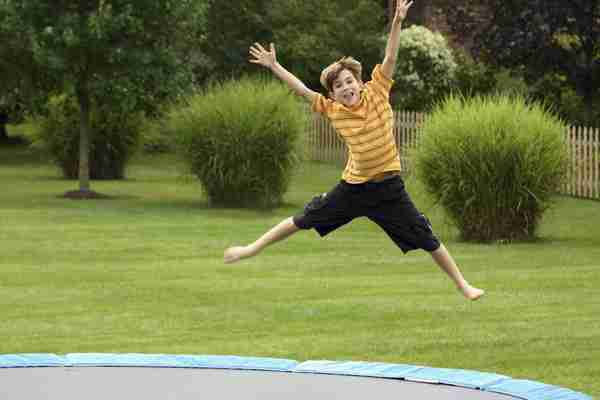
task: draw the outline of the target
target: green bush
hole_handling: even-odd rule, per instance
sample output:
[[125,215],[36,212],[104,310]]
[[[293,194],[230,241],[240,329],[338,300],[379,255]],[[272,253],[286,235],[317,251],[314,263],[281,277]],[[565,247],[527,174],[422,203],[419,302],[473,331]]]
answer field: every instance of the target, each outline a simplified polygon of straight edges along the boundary
[[576,92],[576,90],[568,84],[566,76],[558,73],[548,73],[538,78],[534,83],[530,85],[530,90],[532,98],[540,99],[552,105],[556,111],[560,115],[572,125],[577,125],[593,127],[600,127],[600,90],[592,100],[592,104],[587,107],[582,96]]
[[394,76],[398,90],[394,92],[394,101],[400,109],[413,111],[426,111],[438,100],[447,94],[452,88],[454,84],[457,65],[451,50],[443,36],[439,33],[434,33],[422,26],[414,25],[400,33],[400,42],[398,54],[398,66]]
[[[91,137],[89,163],[91,179],[123,179],[126,163],[138,149],[140,138],[139,129],[143,122],[142,114],[130,113],[115,109],[93,105],[90,118]],[[47,114],[36,121],[39,127],[38,136],[39,144],[48,151],[50,155],[62,170],[64,177],[68,179],[77,179],[79,174],[79,148],[80,130],[79,107],[74,97],[66,95],[51,97],[48,104]]]
[[417,171],[427,190],[436,202],[441,205],[458,228],[463,239],[476,241],[515,240],[532,238],[544,212],[552,203],[552,197],[560,186],[564,175],[567,156],[564,140],[566,128],[562,121],[537,103],[529,103],[520,96],[476,97],[468,99],[451,96],[437,106],[423,126],[423,139],[416,158]]
[[166,124],[178,139],[179,148],[192,172],[200,181],[211,204],[225,206],[273,207],[280,204],[287,188],[298,157],[298,139],[306,128],[305,113],[298,101],[280,82],[255,78],[244,78],[238,81],[231,81],[213,85],[205,91],[189,98],[186,105],[170,112]]
[[467,97],[481,95],[487,95],[493,92],[497,84],[497,80],[490,67],[483,63],[475,61],[464,50],[455,50],[454,55],[457,65],[453,87],[454,92],[460,93],[462,95]]
[[517,70],[502,69],[494,74],[495,85],[494,92],[499,95],[517,96],[529,99],[533,99],[531,89],[525,80]]
[[175,140],[170,135],[168,129],[165,128],[163,119],[158,118],[152,119],[147,118],[141,126],[141,141],[144,152],[151,154],[167,153],[175,150]]

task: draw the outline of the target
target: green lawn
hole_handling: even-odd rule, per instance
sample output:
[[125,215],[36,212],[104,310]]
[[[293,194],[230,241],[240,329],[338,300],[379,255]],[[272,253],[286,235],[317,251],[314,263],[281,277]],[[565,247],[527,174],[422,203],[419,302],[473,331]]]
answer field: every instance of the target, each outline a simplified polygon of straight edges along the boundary
[[39,156],[22,147],[0,148],[0,353],[49,352],[129,352],[195,354],[223,354],[288,358],[374,361],[481,370],[563,386],[592,395],[600,395],[600,202],[561,198],[542,224],[539,242],[505,245],[461,244],[439,210],[429,205],[415,181],[408,186],[471,282],[487,290],[486,298],[473,304],[465,301],[423,251],[403,255],[374,224],[360,220],[321,240],[314,232],[302,232],[257,257],[235,265],[223,265],[221,256],[226,245],[248,242],[282,219],[298,211],[314,194],[328,190],[339,178],[340,168],[314,163],[304,164],[296,175],[284,206],[271,212],[208,208],[197,183],[187,175],[173,156],[143,156],[132,162],[126,181],[94,181],[92,189],[115,197],[109,200],[77,201],[58,198],[61,193],[78,188],[76,183],[61,179],[56,168]]

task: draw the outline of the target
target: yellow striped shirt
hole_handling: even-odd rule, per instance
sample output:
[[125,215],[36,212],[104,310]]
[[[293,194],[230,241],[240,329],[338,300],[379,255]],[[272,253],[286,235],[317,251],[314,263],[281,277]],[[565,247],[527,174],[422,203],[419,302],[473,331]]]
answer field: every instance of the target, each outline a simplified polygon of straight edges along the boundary
[[393,81],[384,76],[381,70],[381,66],[377,64],[372,73],[372,80],[366,83],[361,93],[361,98],[358,104],[350,108],[318,94],[312,104],[313,111],[324,114],[331,122],[336,131],[346,145],[348,152],[348,161],[341,178],[350,183],[363,183],[385,172],[401,170],[400,160],[393,132],[393,114],[389,99],[389,94]]

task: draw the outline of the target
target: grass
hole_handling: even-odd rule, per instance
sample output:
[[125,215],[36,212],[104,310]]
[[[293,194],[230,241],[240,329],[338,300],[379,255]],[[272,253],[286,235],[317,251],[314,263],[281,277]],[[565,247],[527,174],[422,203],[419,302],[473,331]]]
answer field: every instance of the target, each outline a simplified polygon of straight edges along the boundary
[[172,156],[143,156],[131,163],[126,181],[94,181],[92,189],[114,197],[109,200],[74,201],[58,198],[63,192],[77,188],[77,183],[59,178],[57,169],[41,156],[22,147],[0,147],[0,305],[0,353],[134,352],[180,354],[224,354],[289,358],[375,361],[480,370],[544,382],[599,396],[600,392],[600,203],[560,197],[556,207],[546,215],[536,243],[481,245],[458,242],[453,228],[446,225],[441,211],[431,205],[417,182],[410,182],[409,191],[430,219],[472,283],[488,290],[485,299],[476,303],[465,302],[424,251],[402,255],[377,227],[361,219],[322,240],[313,232],[302,232],[257,257],[235,265],[222,264],[222,252],[227,245],[248,242],[282,219],[299,211],[313,195],[327,190],[339,179],[339,167],[306,162],[296,175],[285,205],[270,212],[208,207],[196,182],[183,174],[180,163]]

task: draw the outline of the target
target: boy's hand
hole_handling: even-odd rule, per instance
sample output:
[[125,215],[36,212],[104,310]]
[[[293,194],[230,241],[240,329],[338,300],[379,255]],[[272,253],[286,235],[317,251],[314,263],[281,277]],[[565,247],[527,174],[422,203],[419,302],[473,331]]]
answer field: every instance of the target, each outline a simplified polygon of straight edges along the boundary
[[270,69],[272,73],[282,80],[284,82],[298,95],[303,97],[311,103],[317,95],[317,93],[306,87],[304,83],[291,73],[285,69],[282,65],[277,62],[275,47],[273,43],[271,43],[268,51],[259,44],[255,42],[250,48],[249,51],[252,57],[249,62],[261,65]]
[[396,0],[396,9],[394,17],[393,22],[394,25],[402,23],[402,22],[406,17],[408,9],[410,8],[413,3],[413,1],[401,0]]
[[249,53],[255,58],[248,60],[252,63],[259,64],[268,68],[272,68],[277,62],[276,57],[276,53],[275,48],[273,43],[270,43],[270,50],[268,51],[262,47],[260,43],[254,43],[250,48]]

